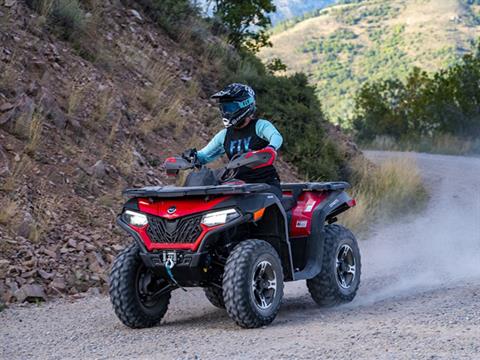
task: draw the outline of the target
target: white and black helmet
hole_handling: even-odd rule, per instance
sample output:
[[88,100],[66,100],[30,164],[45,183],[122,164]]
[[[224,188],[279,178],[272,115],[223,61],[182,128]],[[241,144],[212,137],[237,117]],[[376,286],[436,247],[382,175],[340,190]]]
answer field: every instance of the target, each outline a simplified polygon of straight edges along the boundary
[[219,105],[222,115],[224,124],[227,128],[231,126],[239,125],[247,118],[255,113],[256,109],[256,96],[254,90],[249,86],[237,83],[234,83],[229,85],[222,90],[212,95],[212,98],[219,99]]

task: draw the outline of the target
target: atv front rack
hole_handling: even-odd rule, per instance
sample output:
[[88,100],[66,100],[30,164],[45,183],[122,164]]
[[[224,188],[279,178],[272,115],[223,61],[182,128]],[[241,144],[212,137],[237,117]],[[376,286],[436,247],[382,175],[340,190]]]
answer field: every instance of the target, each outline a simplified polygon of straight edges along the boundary
[[162,197],[166,198],[190,196],[226,195],[231,195],[253,193],[264,192],[269,190],[270,186],[266,184],[244,184],[240,185],[229,185],[207,186],[184,187],[164,186],[155,186],[139,188],[128,189],[123,192],[123,195],[130,198],[139,197],[149,198],[150,197]]

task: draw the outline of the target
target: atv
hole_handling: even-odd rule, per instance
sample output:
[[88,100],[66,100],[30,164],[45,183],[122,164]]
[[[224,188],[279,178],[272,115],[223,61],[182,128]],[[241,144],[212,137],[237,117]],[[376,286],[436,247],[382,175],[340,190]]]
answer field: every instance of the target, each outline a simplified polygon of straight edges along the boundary
[[359,287],[361,267],[360,251],[354,236],[347,228],[335,223],[338,215],[355,206],[355,201],[345,191],[350,185],[345,182],[282,183],[283,199],[271,193],[269,185],[246,183],[234,180],[240,167],[258,168],[272,163],[276,154],[268,148],[260,151],[252,151],[233,158],[223,169],[213,170],[201,165],[193,158],[169,157],[164,164],[168,175],[176,175],[182,170],[190,170],[183,187],[163,186],[128,189],[123,192],[129,198],[117,220],[118,225],[133,237],[134,241],[116,257],[111,271],[109,292],[115,313],[126,326],[133,328],[151,327],[159,323],[166,313],[173,290],[194,287],[202,287],[208,300],[216,307],[225,309],[230,317],[242,328],[257,328],[270,324],[278,313],[283,296],[284,282],[304,280],[314,301],[322,306],[331,306],[352,301]]

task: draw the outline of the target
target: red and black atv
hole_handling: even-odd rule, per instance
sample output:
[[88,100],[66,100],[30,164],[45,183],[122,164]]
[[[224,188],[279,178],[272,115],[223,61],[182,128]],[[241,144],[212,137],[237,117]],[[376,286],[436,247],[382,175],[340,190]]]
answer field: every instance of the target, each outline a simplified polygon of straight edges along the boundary
[[355,200],[347,195],[348,182],[336,182],[283,184],[283,200],[267,191],[271,188],[265,184],[248,184],[234,181],[236,170],[243,166],[257,168],[273,162],[274,154],[270,149],[246,153],[234,159],[223,169],[215,171],[180,157],[168,158],[165,164],[168,174],[177,174],[179,170],[193,169],[188,176],[184,187],[149,187],[125,190],[124,194],[129,198],[117,220],[119,225],[136,240],[118,255],[112,267],[110,278],[110,296],[116,314],[125,325],[136,329],[157,325],[166,313],[172,291],[178,288],[203,287],[207,298],[213,305],[226,309],[230,317],[239,325],[246,328],[260,327],[271,323],[279,311],[285,281],[305,280],[314,301],[323,306],[330,306],[351,301],[355,297],[360,281],[361,262],[359,249],[354,235],[343,226],[334,224],[337,215],[355,206]]

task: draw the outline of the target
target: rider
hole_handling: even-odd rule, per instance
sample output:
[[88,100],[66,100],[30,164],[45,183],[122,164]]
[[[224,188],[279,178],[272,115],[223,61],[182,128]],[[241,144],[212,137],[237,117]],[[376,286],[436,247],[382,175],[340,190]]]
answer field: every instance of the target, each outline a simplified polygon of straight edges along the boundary
[[[249,86],[236,83],[232,83],[211,97],[219,100],[219,105],[223,118],[224,129],[218,132],[212,140],[202,149],[197,154],[198,160],[203,164],[210,163],[225,153],[229,159],[239,154],[271,147],[276,152],[282,146],[283,138],[276,128],[267,120],[259,119],[255,116],[256,108],[256,96],[254,90]],[[282,195],[279,176],[273,164],[258,169],[240,168],[236,178],[249,183],[265,183],[271,186],[271,192],[275,194],[281,199]]]

